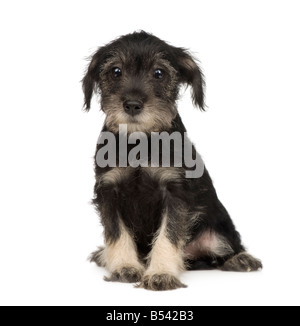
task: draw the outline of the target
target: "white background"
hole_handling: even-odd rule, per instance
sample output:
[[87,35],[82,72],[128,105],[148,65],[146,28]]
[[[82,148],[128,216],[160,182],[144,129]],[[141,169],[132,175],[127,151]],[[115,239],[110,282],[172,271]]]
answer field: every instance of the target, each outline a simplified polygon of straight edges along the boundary
[[[1,49],[0,54],[0,136],[1,141],[0,198],[0,304],[5,305],[286,305],[300,303],[299,294],[299,191],[300,41],[300,1],[213,1],[116,1],[1,1],[0,8]],[[135,288],[130,284],[107,283],[103,281],[105,271],[86,261],[88,254],[103,242],[98,218],[89,202],[93,194],[93,157],[98,134],[103,122],[103,116],[95,99],[90,114],[81,112],[83,100],[80,82],[87,63],[85,58],[102,45],[121,35],[140,29],[148,31],[177,46],[187,47],[200,59],[207,82],[207,112],[203,113],[193,108],[187,89],[179,104],[180,112],[191,137],[202,155],[213,178],[220,198],[229,211],[250,252],[263,260],[264,268],[263,272],[246,274],[224,273],[217,271],[184,273],[181,280],[188,285],[187,289],[158,293]]]

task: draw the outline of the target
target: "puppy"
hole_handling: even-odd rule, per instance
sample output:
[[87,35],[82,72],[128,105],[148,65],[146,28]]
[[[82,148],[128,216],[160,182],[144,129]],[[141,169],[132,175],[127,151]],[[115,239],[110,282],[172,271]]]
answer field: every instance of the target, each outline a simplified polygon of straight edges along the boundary
[[[115,137],[109,145],[109,137],[104,142],[100,135],[95,158],[96,181],[93,202],[100,216],[104,229],[105,247],[99,249],[91,255],[91,261],[106,268],[110,274],[106,281],[132,282],[143,288],[151,290],[168,290],[184,287],[179,278],[180,273],[186,269],[214,268],[226,271],[238,271],[243,272],[256,271],[262,268],[261,262],[247,253],[228,213],[218,198],[210,177],[204,165],[198,169],[198,173],[183,159],[179,163],[174,159],[179,147],[183,152],[191,144],[192,162],[202,163],[199,155],[186,137],[186,130],[178,113],[176,103],[181,85],[190,85],[194,105],[204,111],[204,81],[202,73],[192,56],[184,49],[172,46],[152,35],[142,31],[123,36],[97,50],[92,57],[82,82],[85,99],[85,110],[89,111],[92,96],[94,92],[101,95],[101,108],[106,116],[101,135],[109,133]],[[153,164],[152,135],[181,135],[183,141],[177,146],[171,146],[167,152],[171,158],[168,166],[162,164],[165,146],[159,146],[159,158]],[[142,151],[136,154],[129,165],[129,156],[119,155],[124,148],[133,150],[132,134],[142,134],[148,142],[143,149],[146,159],[140,160]],[[105,165],[110,154],[116,161]],[[120,126],[126,127],[126,134],[120,131]]]

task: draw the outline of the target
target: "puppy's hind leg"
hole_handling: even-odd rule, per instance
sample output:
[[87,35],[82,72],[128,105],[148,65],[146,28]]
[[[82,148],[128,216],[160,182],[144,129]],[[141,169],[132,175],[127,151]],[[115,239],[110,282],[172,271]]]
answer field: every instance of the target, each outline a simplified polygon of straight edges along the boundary
[[248,253],[244,251],[237,254],[226,260],[224,264],[223,265],[219,267],[219,269],[225,271],[246,272],[258,271],[259,270],[263,268],[261,261],[255,258]]
[[105,267],[105,263],[104,254],[105,248],[103,247],[99,247],[98,250],[97,250],[92,253],[91,254],[88,259],[89,259],[90,262],[94,262],[99,267]]
[[248,254],[240,243],[239,235],[236,232],[236,246],[230,240],[211,230],[207,230],[203,232],[185,247],[185,255],[192,260],[190,267],[190,269],[202,269],[202,266],[206,267],[205,269],[215,268],[224,271],[247,272],[256,271],[262,268],[262,262]]

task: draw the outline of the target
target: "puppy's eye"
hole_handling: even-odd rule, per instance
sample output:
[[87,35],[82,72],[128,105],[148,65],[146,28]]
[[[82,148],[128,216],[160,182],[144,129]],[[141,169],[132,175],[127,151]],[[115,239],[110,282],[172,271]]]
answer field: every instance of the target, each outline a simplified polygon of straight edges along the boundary
[[121,76],[122,76],[122,71],[119,67],[115,67],[112,69],[112,73],[113,77],[117,78]]
[[160,69],[156,69],[154,73],[154,77],[157,79],[162,79],[164,75],[163,71]]

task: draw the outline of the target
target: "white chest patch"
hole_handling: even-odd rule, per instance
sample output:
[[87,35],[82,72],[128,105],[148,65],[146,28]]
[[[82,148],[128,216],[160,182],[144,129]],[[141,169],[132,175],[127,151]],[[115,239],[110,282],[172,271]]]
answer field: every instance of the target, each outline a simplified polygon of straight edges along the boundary
[[142,171],[146,173],[150,176],[158,181],[163,184],[173,181],[178,181],[184,178],[184,170],[180,168],[170,167],[164,168],[166,167],[150,167],[148,168],[142,168]]
[[135,169],[131,167],[126,167],[122,168],[118,167],[115,167],[110,170],[102,175],[101,174],[100,181],[99,179],[101,185],[115,185],[119,183],[120,183],[126,179],[127,179],[133,174]]

